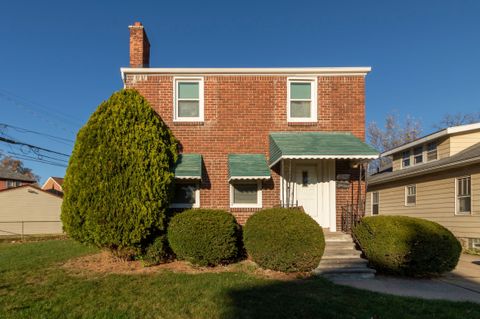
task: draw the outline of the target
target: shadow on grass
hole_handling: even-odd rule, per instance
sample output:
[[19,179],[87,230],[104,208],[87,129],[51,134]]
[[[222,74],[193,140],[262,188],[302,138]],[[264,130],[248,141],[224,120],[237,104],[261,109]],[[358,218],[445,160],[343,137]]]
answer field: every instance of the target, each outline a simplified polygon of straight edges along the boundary
[[263,285],[245,287],[228,291],[226,296],[228,305],[220,318],[226,319],[241,318],[403,318],[480,318],[480,306],[472,303],[458,303],[443,301],[424,300],[405,297],[399,297],[365,291],[343,286],[339,286],[320,278],[311,278],[311,279],[283,282],[269,282]]

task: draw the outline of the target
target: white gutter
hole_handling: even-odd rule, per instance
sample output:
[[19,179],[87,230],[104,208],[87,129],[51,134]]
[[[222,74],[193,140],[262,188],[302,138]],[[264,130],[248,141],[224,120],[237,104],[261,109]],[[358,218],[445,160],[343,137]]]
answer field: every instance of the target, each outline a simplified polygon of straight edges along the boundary
[[359,75],[364,76],[371,71],[371,67],[293,67],[271,68],[135,68],[123,67],[120,69],[123,82],[125,82],[126,74],[157,74],[180,75],[259,75],[300,75],[311,74],[331,76],[348,75]]
[[269,165],[270,168],[274,166],[280,161],[284,159],[365,159],[363,160],[370,159],[377,159],[379,155],[281,155],[276,161]]
[[387,151],[380,154],[380,157],[388,156],[406,149],[409,149],[417,145],[432,141],[444,136],[480,129],[480,123],[475,123],[473,124],[463,125],[459,126],[451,127],[445,129],[431,134],[424,137],[403,145]]

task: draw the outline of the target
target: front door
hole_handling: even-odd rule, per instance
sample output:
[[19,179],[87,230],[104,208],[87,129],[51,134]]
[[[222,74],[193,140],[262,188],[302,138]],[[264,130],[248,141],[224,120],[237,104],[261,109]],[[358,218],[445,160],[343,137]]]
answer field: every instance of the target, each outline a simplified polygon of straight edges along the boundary
[[311,164],[297,164],[295,170],[296,198],[298,205],[303,207],[306,212],[324,228],[328,228],[332,231],[336,231],[336,198],[335,175],[335,160],[322,160]]

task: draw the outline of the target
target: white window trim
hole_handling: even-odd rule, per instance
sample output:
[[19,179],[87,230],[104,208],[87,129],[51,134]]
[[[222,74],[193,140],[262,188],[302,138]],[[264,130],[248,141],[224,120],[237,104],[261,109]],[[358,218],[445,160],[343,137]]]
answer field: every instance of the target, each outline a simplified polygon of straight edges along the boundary
[[[173,112],[173,122],[204,122],[204,77],[175,77],[173,80],[173,99],[174,103]],[[183,82],[199,82],[199,117],[178,117],[178,100],[177,95],[178,87],[178,83]]]
[[[420,165],[426,163],[425,158],[425,149],[424,145],[420,145],[422,146],[417,146],[413,148],[411,154],[412,152],[413,162],[412,160],[411,165],[415,166]],[[416,164],[415,159],[417,156],[421,156],[422,162],[417,163]],[[420,154],[416,155],[415,154],[415,149],[417,148],[421,148],[422,150]]]
[[[407,168],[413,166],[412,163],[413,163],[412,158],[412,153],[411,149],[409,149],[401,152],[401,167],[403,168]],[[408,152],[409,154],[408,158],[409,160],[409,165],[407,166],[404,165],[404,159],[406,159],[403,155],[404,153]]]
[[[412,207],[416,206],[417,198],[417,186],[416,184],[413,184],[405,186],[404,191],[404,206],[408,207]],[[408,195],[408,188],[411,187],[415,187],[415,203],[408,203],[407,199]]]
[[230,208],[262,208],[262,182],[263,181],[260,180],[256,181],[257,185],[257,203],[253,204],[238,204],[234,203],[233,196],[234,192],[234,188],[233,184],[254,184],[251,182],[241,181],[232,181],[229,186],[230,188]]
[[[196,181],[192,182],[191,183],[196,185],[195,194],[195,202],[194,204],[174,203],[173,202],[170,204],[170,208],[199,208],[200,206],[200,182]],[[179,184],[182,184],[181,180],[180,182],[176,182]],[[185,180],[183,183],[186,184]]]
[[468,212],[460,212],[458,211],[459,207],[458,202],[458,180],[461,179],[469,177],[470,179],[470,206],[472,209],[472,199],[473,195],[472,188],[472,182],[471,175],[467,175],[463,176],[460,176],[455,178],[455,192],[454,196],[455,204],[455,215],[458,216],[465,216],[472,215],[472,211],[471,210]]
[[[379,191],[375,191],[371,193],[371,216],[376,216],[380,215],[380,193]],[[374,200],[373,202],[374,197],[373,193],[377,193],[378,195],[378,200],[377,204],[378,208],[378,213],[376,214],[374,214],[373,206],[374,204]]]
[[[439,160],[438,144],[437,141],[431,141],[433,142],[426,143],[425,146],[425,161],[426,163],[435,161]],[[428,145],[432,143],[435,143],[435,146],[436,158],[432,160],[428,160],[428,155],[430,151],[428,149]]]
[[[292,78],[287,78],[287,122],[318,122],[317,109],[318,109],[317,96],[318,86],[317,81],[318,83],[317,77],[296,77]],[[300,82],[307,82],[311,83],[311,117],[297,118],[298,117],[292,118],[290,115],[290,85],[293,81],[293,83]]]

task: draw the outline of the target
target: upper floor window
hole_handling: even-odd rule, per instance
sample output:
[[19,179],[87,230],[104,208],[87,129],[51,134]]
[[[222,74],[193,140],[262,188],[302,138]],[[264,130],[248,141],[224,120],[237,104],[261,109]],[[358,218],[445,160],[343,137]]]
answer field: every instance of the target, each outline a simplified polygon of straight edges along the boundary
[[287,120],[290,122],[317,122],[317,82],[316,78],[300,79],[288,79],[287,84]]
[[378,191],[376,192],[372,192],[372,215],[378,215],[379,213],[379,193]]
[[203,78],[175,78],[175,84],[174,121],[200,122],[204,120],[204,91]]
[[413,153],[414,151],[414,164],[419,164],[423,162],[423,146],[417,146],[419,147],[415,147]]
[[410,165],[410,151],[408,150],[403,152],[402,153],[402,166],[403,168],[411,166]]
[[470,175],[466,177],[458,178],[456,180],[456,214],[470,214],[471,210],[471,180]]
[[432,142],[427,144],[427,161],[431,161],[436,160],[438,155],[437,152],[437,144],[436,142]]
[[408,206],[415,206],[416,204],[416,185],[405,186],[405,205]]

